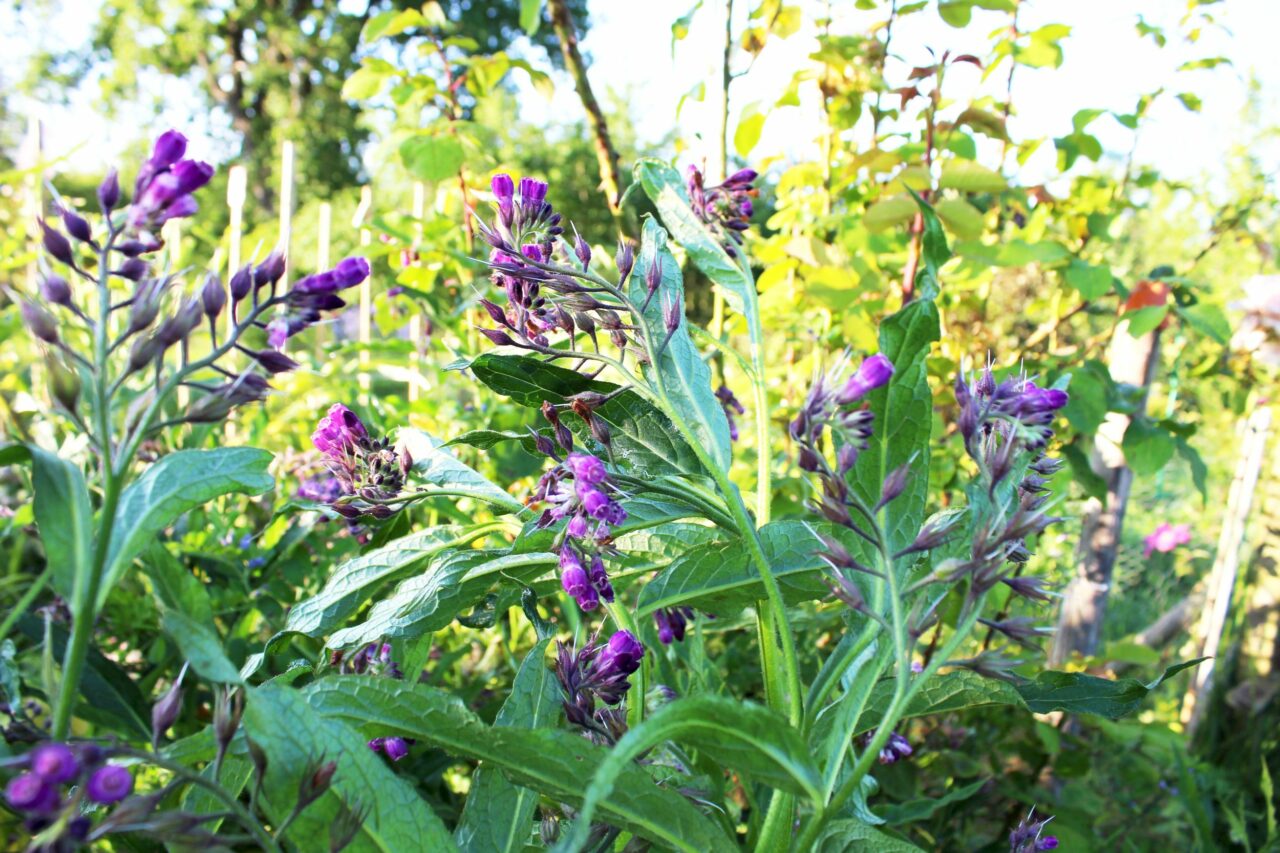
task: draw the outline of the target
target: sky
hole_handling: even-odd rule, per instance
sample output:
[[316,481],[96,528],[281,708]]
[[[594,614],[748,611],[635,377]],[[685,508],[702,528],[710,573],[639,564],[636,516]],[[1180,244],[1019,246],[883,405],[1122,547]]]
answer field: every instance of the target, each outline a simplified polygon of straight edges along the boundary
[[[1218,21],[1192,45],[1181,38],[1178,23],[1187,9],[1185,0],[1025,0],[1020,20],[1024,31],[1050,22],[1069,25],[1064,64],[1058,69],[1019,69],[1013,86],[1017,113],[1009,126],[1014,139],[1064,135],[1076,110],[1093,107],[1129,113],[1140,95],[1165,85],[1170,93],[1156,102],[1138,140],[1135,159],[1175,178],[1221,180],[1231,147],[1249,136],[1247,122],[1280,127],[1280,71],[1274,40],[1280,29],[1280,0],[1228,0],[1208,8]],[[706,0],[694,16],[688,36],[672,49],[671,22],[691,10],[694,0],[590,0],[591,27],[583,41],[594,87],[606,103],[627,103],[643,144],[655,145],[671,131],[691,143],[686,160],[714,159],[720,46],[723,35],[723,0]],[[812,13],[826,7],[815,0],[797,0],[809,13],[801,31],[788,39],[772,41],[749,73],[734,83],[732,115],[754,104],[769,116],[752,159],[777,163],[813,156],[822,128],[815,91],[803,92],[800,107],[772,107],[815,46]],[[64,106],[20,102],[20,109],[43,119],[47,150],[86,170],[101,168],[137,137],[136,122],[107,120],[96,102],[96,87],[89,83]],[[50,4],[0,5],[0,86],[20,74],[26,57],[34,47],[83,42],[98,11],[95,0],[55,0]],[[983,54],[991,31],[1008,24],[1006,13],[975,10],[970,26],[955,30],[930,12],[908,16],[896,25],[888,76],[903,82],[910,67],[930,62],[929,50]],[[582,115],[568,76],[560,75],[551,102],[529,90],[521,100],[526,120],[553,123],[558,117]],[[947,78],[946,96],[959,100],[1004,89],[1003,69],[984,83],[980,71],[962,65]],[[1108,117],[1091,125],[1112,159],[1125,156],[1134,144],[1133,134]],[[865,32],[884,12],[859,12],[850,0],[834,0],[835,32]],[[1025,184],[1043,183],[1057,173],[1051,143],[1038,151],[1016,177]],[[216,127],[194,129],[192,152],[217,160],[228,150]],[[1139,15],[1167,31],[1170,44],[1162,50],[1134,30]],[[1184,61],[1221,55],[1231,57],[1233,65],[1175,74]],[[189,98],[185,82],[168,81],[155,95],[179,104]],[[707,81],[709,93],[703,102],[687,101],[677,117],[677,105],[698,81]],[[1255,155],[1280,164],[1280,147],[1274,139],[1254,150]],[[1199,114],[1189,111],[1172,95],[1192,91],[1204,104]],[[1249,80],[1260,82],[1254,115],[1245,116]],[[737,26],[740,30],[752,0],[737,0]],[[866,127],[855,131],[853,144],[866,144]]]

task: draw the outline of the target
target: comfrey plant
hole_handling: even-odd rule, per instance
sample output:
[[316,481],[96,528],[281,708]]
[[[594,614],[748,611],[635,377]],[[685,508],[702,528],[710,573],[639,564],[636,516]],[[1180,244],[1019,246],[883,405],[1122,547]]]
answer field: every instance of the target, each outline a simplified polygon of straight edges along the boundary
[[[24,737],[45,742],[21,760],[30,770],[8,782],[7,801],[23,813],[40,849],[65,849],[94,841],[109,832],[154,832],[167,840],[209,841],[214,835],[200,826],[207,818],[158,809],[174,787],[202,783],[219,797],[260,846],[277,846],[256,817],[221,788],[178,765],[173,786],[130,798],[132,773],[105,760],[117,755],[174,769],[165,757],[118,744],[66,743],[78,707],[93,702],[83,688],[98,618],[113,590],[158,535],[183,514],[225,494],[267,491],[269,454],[249,448],[167,451],[167,438],[177,426],[221,423],[237,408],[262,401],[270,391],[270,377],[298,367],[281,349],[286,339],[345,305],[339,293],[362,282],[371,272],[364,258],[348,258],[334,268],[285,285],[285,258],[278,251],[234,271],[226,285],[214,271],[187,285],[187,270],[172,269],[162,236],[165,223],[197,212],[195,196],[214,174],[211,165],[186,157],[187,139],[175,130],[159,136],[149,157],[139,168],[131,200],[124,200],[115,170],[97,188],[98,215],[87,217],[62,204],[59,224],[40,221],[44,255],[38,293],[15,294],[26,328],[44,346],[51,399],[87,445],[82,459],[66,459],[34,444],[0,448],[3,461],[32,464],[35,514],[49,567],[43,577],[69,609],[70,636],[55,648],[55,634],[46,628],[46,691],[51,713],[49,728],[27,726]],[[238,681],[233,668],[212,665],[197,649],[214,628],[184,621],[190,616],[177,611],[164,618],[201,675],[221,684]],[[243,696],[218,687],[213,714],[219,767],[239,726]],[[181,708],[181,677],[153,710],[153,742],[158,744]],[[121,802],[109,815],[81,813],[84,805]],[[62,770],[46,772],[55,757]]]

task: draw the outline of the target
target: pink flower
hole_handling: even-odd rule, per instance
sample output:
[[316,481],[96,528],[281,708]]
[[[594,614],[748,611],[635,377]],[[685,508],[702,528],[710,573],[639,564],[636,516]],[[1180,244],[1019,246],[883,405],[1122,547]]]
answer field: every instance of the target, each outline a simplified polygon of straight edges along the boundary
[[1144,557],[1149,558],[1154,552],[1169,553],[1179,546],[1187,544],[1191,538],[1189,526],[1185,524],[1173,525],[1164,522],[1157,526],[1154,531],[1144,539]]

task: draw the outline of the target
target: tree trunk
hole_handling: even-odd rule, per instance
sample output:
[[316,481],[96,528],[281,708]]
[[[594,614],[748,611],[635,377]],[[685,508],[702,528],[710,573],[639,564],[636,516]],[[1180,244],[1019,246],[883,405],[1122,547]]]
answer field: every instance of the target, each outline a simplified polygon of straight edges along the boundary
[[586,112],[592,131],[601,180],[601,185],[611,212],[616,218],[621,212],[621,184],[618,155],[612,141],[605,118],[589,82],[585,63],[580,51],[574,23],[566,0],[549,0],[549,8],[553,29],[559,41],[566,68],[571,74],[577,92]]
[[[1092,459],[1093,468],[1107,484],[1106,500],[1091,498],[1086,505],[1078,551],[1077,574],[1066,591],[1061,607],[1056,635],[1049,661],[1052,666],[1060,666],[1074,654],[1089,656],[1096,653],[1100,644],[1112,574],[1121,539],[1125,514],[1133,480],[1133,473],[1124,460],[1121,442],[1132,419],[1128,415],[1110,412],[1096,435]],[[1124,321],[1116,331],[1109,349],[1108,360],[1113,381],[1142,387],[1139,411],[1145,406],[1146,396],[1159,362],[1159,329],[1134,339],[1128,332],[1128,323]]]

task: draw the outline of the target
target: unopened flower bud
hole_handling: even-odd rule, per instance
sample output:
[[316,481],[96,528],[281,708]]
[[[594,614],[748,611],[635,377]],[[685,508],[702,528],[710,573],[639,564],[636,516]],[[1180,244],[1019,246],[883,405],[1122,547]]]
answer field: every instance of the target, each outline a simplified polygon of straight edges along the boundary
[[44,220],[40,218],[39,222],[42,232],[42,243],[47,253],[58,261],[68,265],[74,265],[74,254],[69,240],[60,232],[53,228]]
[[548,814],[544,814],[539,825],[539,831],[540,839],[544,846],[549,846],[558,840],[560,832],[560,826],[559,821],[554,815]]
[[281,251],[277,250],[269,254],[266,259],[254,269],[253,275],[254,283],[258,288],[268,284],[273,284],[283,276],[286,264],[284,256]]
[[232,276],[230,284],[231,297],[233,301],[238,302],[246,296],[250,291],[253,281],[253,271],[251,265],[245,265]]
[[182,708],[183,697],[182,682],[188,669],[185,663],[177,678],[169,689],[152,707],[152,745],[157,747],[165,732],[170,728],[180,715]]
[[149,265],[140,258],[129,258],[115,271],[117,276],[137,282],[146,276],[149,270]]
[[663,316],[665,328],[668,334],[673,333],[680,325],[682,316],[678,302],[674,299],[664,299],[663,308]]
[[97,197],[104,214],[109,214],[119,202],[120,196],[120,188],[117,170],[113,168],[108,171],[97,190]]
[[336,761],[314,762],[309,769],[305,770],[300,783],[297,801],[297,808],[301,810],[323,795],[329,788],[337,768]]
[[283,353],[272,349],[267,349],[256,351],[248,351],[252,358],[267,371],[272,374],[292,371],[298,367],[298,363]]
[[219,276],[214,272],[210,272],[205,281],[201,294],[203,308],[205,315],[212,319],[216,318],[225,307],[227,299],[226,292]]
[[661,256],[655,256],[654,260],[647,269],[645,278],[647,292],[650,297],[658,290],[662,282],[663,273]]
[[881,497],[875,507],[877,511],[890,503],[903,493],[908,482],[911,462],[907,462],[892,471],[885,479],[882,485]]
[[70,306],[72,294],[68,281],[63,277],[55,273],[51,273],[42,279],[40,283],[40,291],[43,298],[50,303],[66,306]]
[[131,346],[128,360],[129,372],[135,372],[141,370],[151,363],[162,353],[164,348],[154,336],[138,337]]
[[50,353],[45,356],[49,375],[49,387],[52,398],[68,411],[74,412],[82,386],[81,380],[78,372],[59,356]]
[[216,742],[220,751],[225,751],[239,727],[244,707],[244,699],[243,692],[239,690],[229,691],[224,690],[220,695],[215,697],[213,724]]
[[581,236],[577,231],[575,226],[575,237],[574,248],[575,254],[582,266],[583,270],[588,269],[591,260],[592,254],[590,246]]
[[56,322],[53,316],[41,306],[23,298],[20,303],[20,313],[24,324],[34,337],[47,343],[56,343],[59,339]]
[[634,247],[628,242],[623,240],[619,242],[619,247],[615,256],[615,261],[619,274],[619,287],[623,285],[631,272],[634,264]]
[[88,221],[69,208],[63,207],[60,212],[64,227],[73,238],[81,242],[88,243],[92,242],[92,229]]

